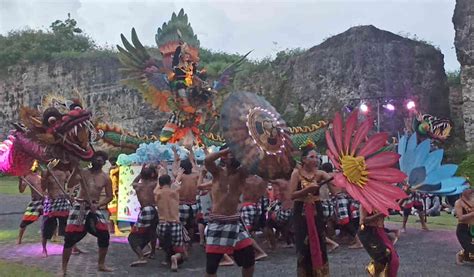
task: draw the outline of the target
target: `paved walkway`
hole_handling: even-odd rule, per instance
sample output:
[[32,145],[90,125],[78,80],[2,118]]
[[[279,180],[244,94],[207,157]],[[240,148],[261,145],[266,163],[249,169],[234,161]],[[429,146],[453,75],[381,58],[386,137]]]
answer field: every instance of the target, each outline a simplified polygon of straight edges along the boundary
[[[407,233],[403,235],[396,247],[400,257],[400,265],[399,276],[474,276],[474,266],[470,265],[462,266],[455,266],[454,261],[455,254],[460,248],[455,236],[455,232],[441,230],[425,232],[415,229],[408,229]],[[114,274],[96,273],[97,251],[95,237],[87,236],[80,244],[81,248],[88,249],[90,253],[71,257],[70,272],[72,276],[82,276],[86,275],[99,276],[184,276],[203,276],[205,269],[205,256],[201,247],[197,245],[192,249],[191,259],[183,264],[178,273],[171,273],[168,268],[160,265],[164,255],[159,251],[156,260],[151,260],[148,265],[138,268],[130,268],[129,265],[136,257],[129,247],[125,238],[113,238],[107,259],[107,264],[115,268]],[[49,243],[50,258],[41,258],[41,247],[39,241],[35,243],[37,231],[39,225],[36,223],[31,226],[31,233],[36,235],[29,238],[25,244],[18,246],[10,242],[0,244],[0,259],[22,263],[26,265],[34,265],[53,273],[57,272],[60,266],[62,246],[58,244]],[[366,276],[364,269],[369,260],[367,253],[363,250],[352,250],[342,247],[329,255],[331,276]],[[257,262],[255,276],[295,276],[295,266],[296,262],[294,249],[278,249],[275,253],[271,253],[268,260]],[[28,201],[27,197],[0,196],[0,214],[21,211]],[[1,230],[11,230],[16,229],[20,219],[20,214],[0,215]],[[219,276],[239,276],[239,270],[236,266],[219,268]]]

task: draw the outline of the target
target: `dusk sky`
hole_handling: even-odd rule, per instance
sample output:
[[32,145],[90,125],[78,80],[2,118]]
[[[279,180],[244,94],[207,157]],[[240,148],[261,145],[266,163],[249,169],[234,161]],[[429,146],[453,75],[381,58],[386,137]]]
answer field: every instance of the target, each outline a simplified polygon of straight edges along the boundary
[[459,68],[453,43],[455,34],[452,19],[455,4],[455,0],[383,0],[281,1],[216,1],[168,1],[146,0],[135,1],[115,0],[0,0],[0,33],[4,35],[13,29],[32,28],[47,29],[51,23],[57,19],[65,20],[69,12],[78,22],[78,26],[99,45],[112,47],[120,43],[120,32],[129,37],[131,28],[135,27],[141,41],[147,45],[155,45],[154,36],[158,27],[170,19],[172,13],[184,8],[194,29],[203,47],[218,51],[241,54],[253,49],[252,58],[274,57],[275,53],[282,50],[296,48],[308,48],[320,44],[324,39],[342,32],[353,26],[370,24],[393,33],[414,36],[429,42],[440,48],[444,56],[446,70],[451,71]]

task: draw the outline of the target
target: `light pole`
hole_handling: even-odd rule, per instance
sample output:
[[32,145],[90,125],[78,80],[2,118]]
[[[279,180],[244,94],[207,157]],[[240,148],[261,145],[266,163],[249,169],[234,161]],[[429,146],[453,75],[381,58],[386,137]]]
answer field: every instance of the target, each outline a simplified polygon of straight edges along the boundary
[[380,101],[378,97],[376,101],[377,103],[377,133],[381,132],[380,131]]

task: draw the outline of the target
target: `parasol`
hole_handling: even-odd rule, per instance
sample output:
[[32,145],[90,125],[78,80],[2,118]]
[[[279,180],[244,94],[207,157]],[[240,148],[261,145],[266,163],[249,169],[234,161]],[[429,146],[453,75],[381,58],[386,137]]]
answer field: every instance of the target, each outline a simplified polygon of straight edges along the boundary
[[253,93],[245,92],[233,92],[225,101],[222,107],[220,120],[220,124],[224,138],[230,149],[236,158],[250,173],[259,175],[264,178],[276,178],[285,177],[291,173],[293,162],[291,157],[292,143],[287,133],[285,132],[286,124],[273,106],[267,102],[264,98]]

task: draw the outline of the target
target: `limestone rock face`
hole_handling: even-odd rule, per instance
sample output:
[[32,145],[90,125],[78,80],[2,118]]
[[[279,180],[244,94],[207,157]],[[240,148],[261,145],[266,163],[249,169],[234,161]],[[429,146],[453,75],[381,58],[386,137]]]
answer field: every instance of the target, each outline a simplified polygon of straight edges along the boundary
[[[449,92],[442,53],[434,47],[425,43],[405,38],[370,25],[354,27],[294,57],[278,58],[265,70],[255,76],[256,80],[241,80],[241,86],[248,90],[258,91],[273,102],[279,111],[286,115],[298,113],[304,116],[319,115],[325,118],[332,118],[333,114],[347,105],[357,106],[360,102],[359,98],[368,98],[367,102],[372,109],[372,115],[376,118],[376,98],[380,98],[381,130],[394,131],[403,131],[403,117],[407,116],[404,102],[408,99],[416,99],[419,111],[442,117],[450,115],[449,102]],[[398,109],[392,114],[385,113],[382,107],[384,101],[391,98]]]
[[144,101],[139,93],[120,84],[119,61],[114,58],[101,58],[97,59],[65,60],[49,63],[44,63],[33,65],[10,67],[8,76],[0,78],[0,137],[4,137],[11,127],[8,123],[18,121],[20,106],[26,106],[35,107],[40,103],[42,95],[52,93],[70,97],[76,89],[80,92],[87,105],[96,117],[108,123],[116,123],[125,129],[143,134],[158,134],[167,118],[166,114],[159,112]]
[[474,1],[470,0],[457,0],[454,13],[453,20],[454,27],[456,32],[454,44],[456,48],[457,58],[461,65],[461,87],[463,99],[463,113],[465,137],[468,148],[473,149],[474,145]]
[[[291,119],[289,125],[299,125],[305,117],[315,116],[325,119],[331,119],[336,111],[340,111],[347,105],[358,106],[360,102],[359,98],[368,98],[367,103],[371,108],[371,115],[376,119],[376,98],[380,98],[381,129],[395,133],[402,131],[404,126],[403,119],[408,116],[403,102],[408,99],[416,99],[419,111],[441,116],[450,116],[449,99],[449,91],[441,52],[432,46],[405,38],[372,26],[358,26],[328,39],[323,43],[297,55],[280,55],[273,61],[260,67],[254,75],[242,74],[234,83],[235,89],[257,92],[267,98],[285,117]],[[139,93],[120,84],[119,63],[118,59],[105,57],[98,59],[74,59],[31,65],[10,67],[8,76],[0,77],[0,137],[5,137],[10,127],[7,122],[18,120],[18,110],[23,105],[33,106],[38,104],[42,95],[50,92],[59,93],[69,96],[75,88],[82,93],[90,109],[103,121],[117,124],[126,129],[143,134],[158,134],[167,118],[167,114],[159,112],[144,101]],[[393,114],[386,113],[382,107],[384,100],[392,100],[397,109]]]

